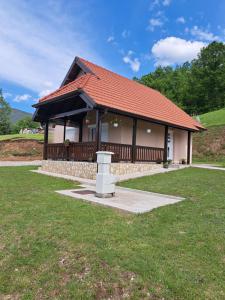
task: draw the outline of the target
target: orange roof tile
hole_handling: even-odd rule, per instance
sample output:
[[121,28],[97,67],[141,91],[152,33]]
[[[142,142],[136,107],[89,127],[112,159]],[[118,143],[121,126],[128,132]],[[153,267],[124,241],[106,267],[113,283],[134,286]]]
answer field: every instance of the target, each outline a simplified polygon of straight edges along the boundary
[[137,82],[124,77],[96,65],[81,58],[78,59],[89,68],[94,74],[86,74],[60,88],[54,92],[40,99],[39,102],[53,99],[57,97],[80,89],[87,93],[97,105],[101,105],[118,110],[127,112],[166,123],[194,130],[204,129],[205,128],[159,92],[143,85]]

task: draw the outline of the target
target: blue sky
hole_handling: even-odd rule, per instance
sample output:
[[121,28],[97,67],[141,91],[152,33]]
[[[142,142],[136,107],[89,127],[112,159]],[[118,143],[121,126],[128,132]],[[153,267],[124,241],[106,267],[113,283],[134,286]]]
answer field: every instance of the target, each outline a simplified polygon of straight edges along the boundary
[[62,81],[73,59],[77,55],[85,58],[130,78],[134,76],[138,77],[151,71],[158,65],[176,65],[195,58],[202,47],[214,40],[225,41],[225,0],[197,0],[119,0],[108,1],[98,0],[60,0],[30,1],[20,0],[0,0],[0,86],[3,90],[5,97],[12,107],[32,112],[31,105],[35,103],[37,99],[58,87]]

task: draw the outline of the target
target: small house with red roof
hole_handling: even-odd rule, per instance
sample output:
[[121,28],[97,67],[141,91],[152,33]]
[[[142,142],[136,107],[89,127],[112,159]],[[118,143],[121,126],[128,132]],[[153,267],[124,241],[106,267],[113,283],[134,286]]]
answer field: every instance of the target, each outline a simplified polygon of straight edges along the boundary
[[96,158],[96,151],[102,150],[114,152],[113,163],[156,163],[165,162],[169,160],[175,163],[185,162],[190,165],[192,158],[192,133],[205,129],[199,123],[159,92],[135,81],[131,80],[76,56],[59,89],[40,99],[35,106],[34,120],[42,123],[45,128],[44,151],[44,160],[58,161],[95,162]]

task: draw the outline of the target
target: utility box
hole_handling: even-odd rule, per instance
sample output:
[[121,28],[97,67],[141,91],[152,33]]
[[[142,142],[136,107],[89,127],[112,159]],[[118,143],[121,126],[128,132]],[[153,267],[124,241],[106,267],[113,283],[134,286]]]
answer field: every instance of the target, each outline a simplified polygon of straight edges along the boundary
[[96,179],[96,197],[104,198],[109,197],[113,197],[115,194],[115,189],[116,177],[110,173],[111,157],[114,153],[113,152],[103,151],[98,151],[97,153],[96,151],[97,157],[97,161],[98,169]]

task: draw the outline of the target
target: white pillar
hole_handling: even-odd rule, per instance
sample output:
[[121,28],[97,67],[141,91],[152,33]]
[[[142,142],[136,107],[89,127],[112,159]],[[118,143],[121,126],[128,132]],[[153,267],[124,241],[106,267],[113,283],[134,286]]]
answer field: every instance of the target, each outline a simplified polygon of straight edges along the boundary
[[97,154],[97,155],[98,173],[97,171],[96,182],[96,196],[101,198],[114,196],[115,192],[115,184],[116,178],[110,173],[111,157],[114,153],[112,152],[103,151],[99,151],[95,153]]

